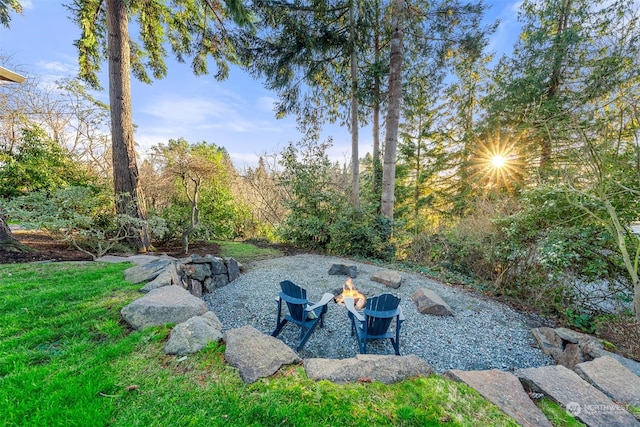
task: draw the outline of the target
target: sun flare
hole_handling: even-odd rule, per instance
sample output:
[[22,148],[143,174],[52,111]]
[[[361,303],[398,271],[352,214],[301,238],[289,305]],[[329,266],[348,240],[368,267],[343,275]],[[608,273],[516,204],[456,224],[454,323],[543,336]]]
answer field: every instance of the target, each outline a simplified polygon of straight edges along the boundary
[[502,155],[498,154],[494,156],[493,156],[490,161],[492,167],[496,168],[500,168],[504,167],[507,163],[507,158]]
[[482,185],[488,189],[503,188],[510,192],[515,182],[521,179],[522,168],[521,162],[518,157],[515,146],[515,142],[504,142],[500,136],[489,141],[485,144],[480,144],[473,154],[473,167],[475,171],[473,177]]

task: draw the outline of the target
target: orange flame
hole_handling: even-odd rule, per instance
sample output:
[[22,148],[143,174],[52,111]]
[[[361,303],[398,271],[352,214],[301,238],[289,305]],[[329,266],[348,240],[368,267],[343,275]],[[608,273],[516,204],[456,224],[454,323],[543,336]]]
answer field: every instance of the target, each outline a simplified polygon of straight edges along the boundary
[[366,299],[365,295],[358,291],[354,285],[351,277],[349,277],[343,286],[343,292],[335,298],[336,303],[344,303],[344,298],[350,297],[354,299],[355,308],[359,310],[365,307]]

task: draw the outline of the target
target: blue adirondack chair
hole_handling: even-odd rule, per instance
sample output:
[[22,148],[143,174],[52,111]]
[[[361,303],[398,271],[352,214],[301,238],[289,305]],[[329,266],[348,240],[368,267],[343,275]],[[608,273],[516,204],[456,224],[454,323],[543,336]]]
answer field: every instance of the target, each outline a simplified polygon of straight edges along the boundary
[[[322,328],[323,326],[324,315],[327,311],[327,305],[335,296],[330,293],[325,293],[319,302],[315,304],[307,300],[306,291],[305,289],[288,280],[279,282],[282,290],[276,299],[277,303],[277,320],[276,327],[271,335],[275,337],[278,336],[284,326],[288,321],[300,326],[301,330],[299,340],[296,350],[300,351],[303,347],[313,332],[318,322]],[[286,303],[289,313],[283,316],[282,301]]]
[[[367,351],[367,341],[375,339],[390,339],[395,351],[395,355],[400,355],[399,346],[399,335],[404,316],[399,306],[400,298],[388,293],[367,299],[364,311],[360,312],[354,308],[354,298],[345,298],[344,301],[348,311],[348,315],[351,321],[351,335],[356,335],[360,353],[364,355]],[[394,319],[396,320],[395,328],[394,332],[390,331],[390,327]]]

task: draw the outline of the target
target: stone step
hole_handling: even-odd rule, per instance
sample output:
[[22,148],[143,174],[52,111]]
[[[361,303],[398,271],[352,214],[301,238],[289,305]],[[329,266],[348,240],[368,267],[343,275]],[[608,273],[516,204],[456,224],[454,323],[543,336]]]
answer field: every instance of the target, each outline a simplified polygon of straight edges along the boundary
[[581,363],[575,366],[575,371],[584,379],[613,400],[621,403],[636,406],[640,406],[640,378],[622,364],[617,360],[609,356],[603,356],[591,361]]
[[590,427],[625,427],[640,426],[640,422],[621,406],[616,404],[603,393],[582,379],[574,372],[560,365],[521,369],[515,372],[527,391],[543,393],[558,403],[579,420]]
[[340,359],[332,359],[310,358],[304,360],[304,366],[308,377],[313,380],[326,380],[336,383],[342,383],[364,381],[375,381],[390,384],[418,376],[427,376],[433,373],[431,366],[424,360],[414,355],[403,356],[366,354],[357,354],[354,358]]
[[516,376],[510,373],[494,369],[482,371],[471,371],[451,370],[445,373],[445,377],[465,383],[476,390],[484,397],[495,404],[505,413],[515,419],[517,423],[524,427],[553,427],[542,412],[531,400]]

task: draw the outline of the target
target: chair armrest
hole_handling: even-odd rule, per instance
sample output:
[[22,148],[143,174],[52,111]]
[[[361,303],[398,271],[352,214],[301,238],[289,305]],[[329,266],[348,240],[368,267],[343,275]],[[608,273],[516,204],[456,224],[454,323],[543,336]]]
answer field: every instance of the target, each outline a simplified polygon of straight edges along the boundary
[[330,293],[326,293],[322,296],[321,300],[313,305],[309,306],[304,310],[307,311],[312,311],[319,307],[323,306],[329,303],[334,297],[334,295]]
[[346,297],[345,299],[344,297],[344,303],[349,312],[353,314],[359,321],[363,322],[365,321],[365,317],[359,312],[355,309],[355,305],[354,298],[350,297]]

